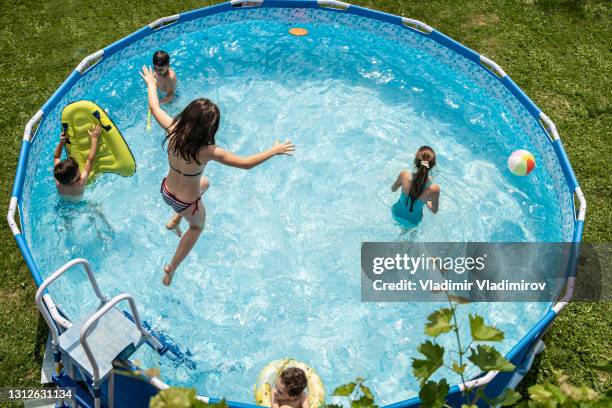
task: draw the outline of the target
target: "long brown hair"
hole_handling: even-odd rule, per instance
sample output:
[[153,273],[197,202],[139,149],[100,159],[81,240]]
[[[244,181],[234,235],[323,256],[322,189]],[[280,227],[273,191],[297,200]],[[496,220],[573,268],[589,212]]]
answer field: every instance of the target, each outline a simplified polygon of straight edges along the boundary
[[215,103],[205,98],[200,98],[193,101],[180,113],[175,117],[172,123],[172,130],[166,135],[163,144],[168,143],[168,151],[172,151],[175,156],[179,156],[189,163],[192,159],[199,165],[198,155],[201,150],[207,146],[215,144],[215,135],[218,129],[221,115],[219,109]]
[[425,185],[428,179],[429,171],[436,165],[436,155],[433,149],[428,146],[422,146],[417,151],[414,160],[414,164],[417,170],[416,174],[413,176],[408,197],[406,200],[406,207],[410,201],[409,211],[412,212],[414,203],[425,189]]

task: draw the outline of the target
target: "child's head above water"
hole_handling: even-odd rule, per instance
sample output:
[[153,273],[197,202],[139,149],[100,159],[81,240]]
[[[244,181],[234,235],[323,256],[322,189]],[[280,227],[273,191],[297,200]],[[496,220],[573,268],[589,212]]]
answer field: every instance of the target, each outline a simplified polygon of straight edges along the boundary
[[429,171],[436,165],[436,155],[434,150],[428,146],[421,146],[416,152],[414,160],[414,165],[417,170],[416,174],[412,178],[409,195],[410,199],[406,201],[406,205],[410,204],[410,211],[413,210],[414,203],[424,190],[429,177]]
[[418,171],[423,167],[427,170],[429,170],[435,166],[436,162],[436,156],[435,152],[431,147],[427,146],[421,146],[417,151],[415,155],[414,164]]
[[296,367],[292,367],[284,370],[278,378],[276,385],[278,396],[284,399],[293,399],[299,397],[307,387],[307,379],[305,373],[302,369]]
[[199,151],[207,146],[215,144],[215,135],[218,129],[221,116],[220,111],[216,104],[205,98],[200,98],[193,101],[180,113],[173,119],[172,131],[168,133],[164,142],[168,141],[168,150],[188,162],[192,160],[199,164],[198,157]]
[[74,158],[70,157],[66,159],[61,161],[54,166],[54,177],[60,184],[67,185],[75,184],[74,183],[79,180],[80,176],[80,171],[79,166],[77,162]]
[[154,69],[156,74],[163,76],[167,75],[168,73],[170,62],[170,57],[168,53],[162,50],[159,50],[154,53],[153,58],[153,63]]

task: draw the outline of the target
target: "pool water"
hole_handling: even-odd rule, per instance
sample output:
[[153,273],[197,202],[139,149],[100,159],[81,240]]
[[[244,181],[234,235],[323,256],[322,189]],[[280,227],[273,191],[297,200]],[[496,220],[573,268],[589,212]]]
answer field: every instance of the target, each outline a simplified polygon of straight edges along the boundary
[[[156,49],[144,47],[129,59],[117,60],[86,90],[68,95],[60,103],[60,108],[75,99],[91,99],[107,109],[129,144],[137,163],[137,173],[129,179],[106,173],[87,189],[84,201],[75,205],[57,197],[52,177],[52,151],[61,127],[58,120],[37,134],[39,161],[28,185],[25,212],[27,239],[44,277],[75,256],[90,259],[103,292],[112,296],[124,291],[134,295],[143,318],[170,337],[188,354],[189,362],[176,362],[143,350],[137,357],[145,367],[160,366],[162,378],[172,385],[195,386],[200,394],[253,403],[252,387],[260,370],[272,360],[289,356],[304,361],[318,370],[330,394],[335,386],[364,376],[382,405],[417,395],[418,385],[412,376],[411,361],[423,337],[425,318],[441,304],[367,303],[360,302],[360,246],[363,241],[563,241],[562,213],[551,177],[544,166],[538,166],[529,177],[518,178],[507,171],[506,158],[515,149],[537,150],[502,101],[491,98],[482,87],[423,50],[360,31],[333,24],[301,24],[310,31],[304,38],[288,35],[289,23],[253,19],[206,28],[164,43],[180,81],[176,101],[165,107],[172,116],[196,97],[208,97],[218,104],[223,115],[216,144],[243,156],[269,148],[276,140],[290,139],[298,146],[294,156],[277,156],[248,172],[211,162],[204,171],[212,184],[204,199],[208,217],[204,234],[178,271],[170,289],[162,286],[162,267],[171,257],[179,240],[163,226],[172,213],[159,194],[160,183],[168,168],[159,125],[146,131],[146,87],[137,72]],[[420,227],[406,234],[392,219],[390,208],[399,195],[389,190],[400,170],[410,169],[415,150],[425,144],[437,151],[437,165],[431,173],[442,189],[439,214],[426,213]],[[499,349],[507,353],[549,307],[543,303],[469,304],[460,308],[464,323],[468,313],[480,313],[507,333]],[[53,286],[51,293],[68,316],[76,316],[97,305],[84,276],[73,274]],[[450,373],[449,382],[459,381]]]

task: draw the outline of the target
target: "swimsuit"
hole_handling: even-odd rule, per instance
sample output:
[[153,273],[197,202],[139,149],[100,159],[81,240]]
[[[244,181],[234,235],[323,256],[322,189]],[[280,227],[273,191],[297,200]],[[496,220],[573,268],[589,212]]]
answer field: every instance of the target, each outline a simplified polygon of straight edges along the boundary
[[[407,228],[411,228],[417,225],[421,222],[423,215],[423,207],[427,203],[418,199],[414,200],[412,211],[410,211],[411,198],[402,191],[401,192],[399,199],[392,207],[392,213],[395,220],[403,226]],[[431,181],[427,181],[423,191],[431,185]]]
[[179,170],[175,168],[169,163],[169,167],[176,172],[181,175],[188,177],[198,176],[203,173],[203,170],[201,170],[197,173],[189,174],[184,173]]
[[191,206],[195,204],[192,214],[193,216],[199,210],[198,203],[201,199],[201,195],[194,201],[190,203],[187,203],[179,199],[173,194],[169,191],[166,185],[166,177],[162,181],[160,191],[164,200],[168,205],[172,207],[175,212],[179,213],[185,210]]
[[[179,199],[173,194],[169,191],[166,185],[166,178],[163,178],[161,186],[160,191],[165,202],[174,209],[175,212],[179,213],[185,210],[192,205],[195,204],[195,207],[192,213],[193,216],[199,210],[198,205],[199,200],[201,199],[201,195],[193,202],[187,203]],[[192,177],[201,175],[203,173],[203,169],[196,173],[191,174],[187,174],[173,167],[169,161],[169,167],[174,171],[183,176],[188,177]]]

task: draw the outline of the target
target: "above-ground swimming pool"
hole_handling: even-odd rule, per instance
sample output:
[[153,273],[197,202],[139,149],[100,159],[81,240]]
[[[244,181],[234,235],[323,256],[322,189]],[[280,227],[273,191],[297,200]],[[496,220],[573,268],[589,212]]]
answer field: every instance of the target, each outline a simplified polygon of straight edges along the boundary
[[[299,7],[224,8],[225,12],[201,17],[189,14],[124,48],[116,48],[60,94],[45,111],[29,153],[23,188],[18,186],[23,237],[19,247],[31,250],[30,268],[44,278],[72,258],[83,257],[91,262],[99,283],[107,294],[127,292],[135,296],[142,318],[174,340],[187,357],[177,362],[143,350],[133,357],[146,367],[161,366],[161,377],[172,385],[196,386],[198,393],[253,403],[252,387],[260,370],[273,360],[291,356],[315,367],[329,390],[360,376],[366,377],[382,405],[416,396],[419,383],[411,376],[411,358],[416,357],[427,315],[441,306],[433,303],[365,303],[360,301],[360,247],[366,241],[568,242],[580,240],[582,221],[577,224],[573,202],[574,179],[555,131],[551,138],[537,119],[536,107],[501,75],[455,51],[440,43],[441,35],[404,26],[399,20],[382,21],[341,10],[318,9],[315,3],[301,2]],[[294,157],[276,157],[249,172],[212,163],[205,168],[212,185],[204,198],[208,217],[204,234],[178,271],[170,289],[161,285],[162,267],[173,254],[178,239],[163,227],[171,213],[160,197],[159,185],[168,168],[159,125],[148,131],[146,89],[137,72],[158,48],[168,51],[179,81],[176,101],[164,107],[173,116],[195,97],[208,97],[219,105],[222,117],[216,144],[243,156],[268,148],[277,139],[292,139],[298,148]],[[133,151],[138,168],[130,179],[106,173],[88,188],[82,203],[63,201],[54,190],[51,156],[59,135],[61,109],[72,101],[89,99],[106,108]],[[409,169],[417,147],[429,144],[437,151],[437,165],[431,174],[442,190],[439,214],[426,214],[419,227],[407,233],[393,221],[390,208],[398,196],[389,189],[401,169]],[[481,313],[507,334],[500,351],[507,353],[550,310],[548,303],[477,303],[461,307],[464,324],[468,313]],[[76,274],[56,284],[50,293],[66,316],[77,316],[98,305],[86,279]],[[506,169],[507,156],[516,149],[531,150],[539,164],[529,177],[516,177]],[[308,36],[294,37],[287,32],[293,26],[308,28]],[[452,373],[442,372],[453,382],[460,382]]]

